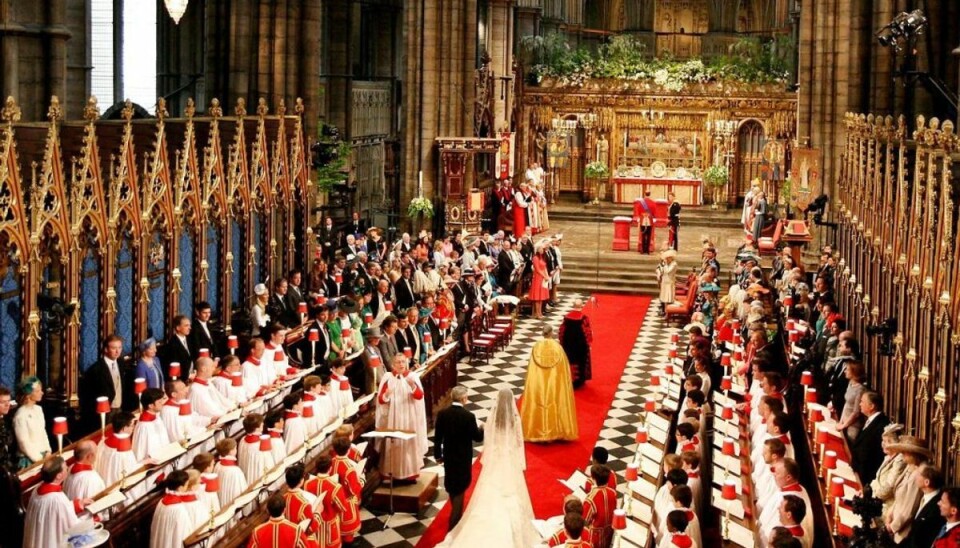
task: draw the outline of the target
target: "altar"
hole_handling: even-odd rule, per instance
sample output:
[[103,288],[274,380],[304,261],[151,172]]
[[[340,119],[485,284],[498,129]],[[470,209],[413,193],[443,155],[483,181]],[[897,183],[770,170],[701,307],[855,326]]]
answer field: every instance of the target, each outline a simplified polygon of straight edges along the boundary
[[643,197],[648,190],[651,194],[651,198],[667,200],[670,192],[675,194],[678,202],[684,206],[702,205],[702,181],[698,179],[631,177],[616,177],[612,178],[613,186],[613,202],[623,204],[632,204],[635,199]]

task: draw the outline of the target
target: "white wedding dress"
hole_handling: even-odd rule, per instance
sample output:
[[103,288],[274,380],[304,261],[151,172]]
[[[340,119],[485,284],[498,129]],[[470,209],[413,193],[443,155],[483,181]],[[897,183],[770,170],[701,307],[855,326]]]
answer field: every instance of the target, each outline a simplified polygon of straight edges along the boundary
[[534,515],[524,476],[525,464],[523,435],[519,415],[512,392],[508,389],[503,389],[499,393],[485,428],[483,453],[481,457],[482,469],[471,498],[458,525],[445,538],[438,548],[474,547],[504,547],[527,548],[538,545],[542,542],[532,522]]

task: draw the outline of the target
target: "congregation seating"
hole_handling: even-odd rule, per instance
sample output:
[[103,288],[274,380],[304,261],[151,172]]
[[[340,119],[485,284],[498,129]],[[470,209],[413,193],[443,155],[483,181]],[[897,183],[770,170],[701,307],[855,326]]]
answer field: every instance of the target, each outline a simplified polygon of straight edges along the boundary
[[693,312],[694,303],[696,299],[699,281],[695,278],[688,286],[687,292],[682,301],[675,302],[666,306],[665,311],[667,321],[676,320],[685,321],[689,320]]

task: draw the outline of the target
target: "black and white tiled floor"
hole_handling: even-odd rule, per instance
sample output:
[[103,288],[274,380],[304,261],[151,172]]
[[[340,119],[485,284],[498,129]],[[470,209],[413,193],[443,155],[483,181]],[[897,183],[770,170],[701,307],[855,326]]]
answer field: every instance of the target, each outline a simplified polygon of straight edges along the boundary
[[[636,430],[636,417],[642,410],[644,398],[648,392],[646,379],[653,368],[666,359],[671,334],[680,329],[666,325],[656,314],[657,306],[655,299],[649,307],[629,358],[607,417],[601,430],[598,443],[610,451],[610,467],[622,475],[628,459],[632,458],[635,450],[633,437]],[[530,350],[535,342],[540,339],[543,325],[548,323],[558,329],[564,315],[571,310],[574,300],[584,296],[572,294],[561,294],[556,307],[552,307],[543,320],[522,317],[518,320],[511,344],[491,358],[489,364],[482,363],[470,364],[466,358],[458,365],[460,383],[470,389],[468,408],[481,420],[485,420],[500,388],[510,388],[517,395],[522,393]],[[361,510],[363,521],[359,545],[363,547],[414,547],[447,500],[441,481],[441,488],[436,499],[420,518],[409,514],[396,513],[390,520],[389,527],[383,529],[384,516],[375,516],[366,509]],[[424,468],[442,474],[442,468],[432,458],[432,430],[429,435],[431,448]],[[475,458],[479,453],[479,446],[475,451]],[[620,482],[620,488],[624,490],[624,482]],[[589,304],[585,312],[590,313]]]

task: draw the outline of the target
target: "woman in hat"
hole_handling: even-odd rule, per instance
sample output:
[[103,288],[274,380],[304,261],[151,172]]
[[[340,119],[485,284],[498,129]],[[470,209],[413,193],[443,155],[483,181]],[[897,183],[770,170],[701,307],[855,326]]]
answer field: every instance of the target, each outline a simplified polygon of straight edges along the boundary
[[675,259],[677,254],[675,250],[671,249],[664,251],[661,255],[662,262],[657,268],[657,276],[660,286],[659,298],[660,304],[660,314],[664,316],[666,306],[675,301],[677,265]]
[[164,389],[164,377],[162,372],[160,360],[157,356],[157,347],[155,339],[151,337],[141,343],[139,348],[140,354],[136,368],[136,378],[145,378],[148,388]]
[[712,332],[715,314],[717,314],[718,298],[719,286],[714,283],[703,284],[700,290],[704,299],[699,310],[704,316],[703,323],[709,332]]
[[19,391],[19,406],[13,418],[13,427],[20,454],[19,468],[24,468],[36,462],[41,461],[52,452],[46,429],[45,416],[42,408],[39,404],[43,396],[42,384],[36,376],[27,377],[21,384]]
[[384,260],[387,255],[387,246],[386,241],[382,239],[383,233],[382,228],[376,227],[372,227],[366,231],[369,239],[367,246],[370,260],[377,261]]
[[265,328],[270,321],[270,316],[267,312],[267,308],[269,301],[269,293],[265,284],[259,283],[254,287],[255,301],[251,311],[252,327],[251,336],[259,336],[261,329]]
[[885,456],[884,460],[877,472],[877,476],[870,484],[870,488],[874,497],[883,502],[883,516],[893,504],[896,488],[903,479],[906,467],[906,462],[902,453],[891,449],[890,446],[898,442],[904,425],[892,423],[885,427],[881,439],[881,446]]
[[920,439],[913,436],[901,436],[897,442],[888,444],[888,450],[902,453],[906,465],[902,476],[894,491],[894,500],[892,504],[884,515],[885,528],[897,544],[903,541],[909,533],[912,522],[922,498],[922,494],[915,478],[915,474],[921,466],[929,462],[932,458],[932,453]]

